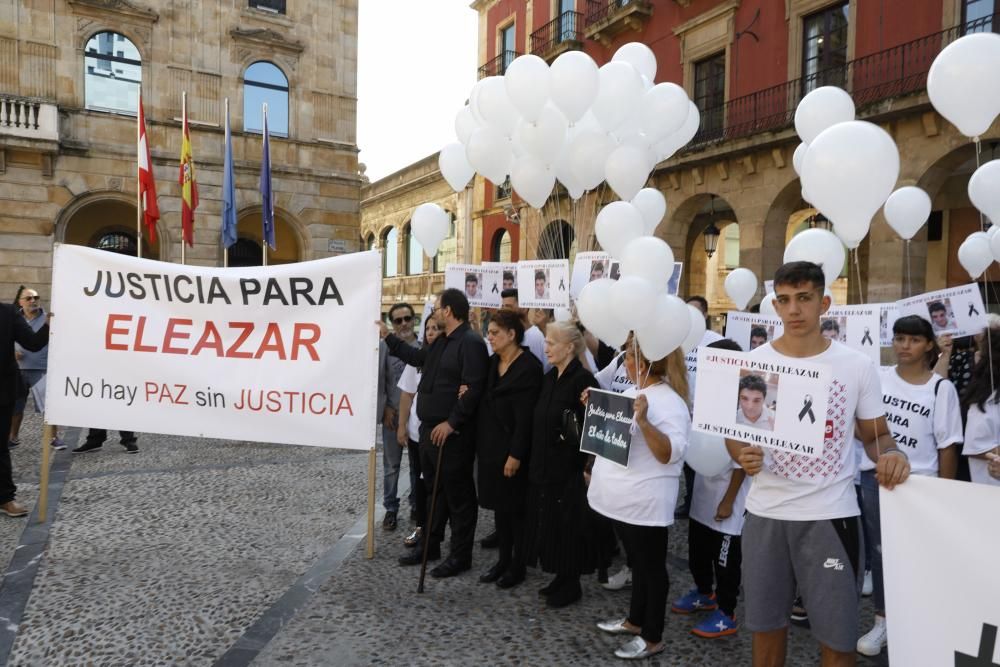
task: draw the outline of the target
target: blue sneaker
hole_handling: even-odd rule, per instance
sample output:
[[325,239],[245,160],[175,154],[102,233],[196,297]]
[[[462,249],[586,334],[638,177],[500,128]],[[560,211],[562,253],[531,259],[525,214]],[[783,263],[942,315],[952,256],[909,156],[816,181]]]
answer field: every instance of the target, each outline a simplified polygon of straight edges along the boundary
[[674,613],[683,614],[689,614],[702,611],[711,611],[717,609],[716,597],[714,593],[707,596],[699,593],[696,587],[673,603],[671,609]]
[[704,619],[691,630],[691,633],[702,638],[716,638],[736,634],[738,627],[735,618],[729,616],[717,608],[711,615]]

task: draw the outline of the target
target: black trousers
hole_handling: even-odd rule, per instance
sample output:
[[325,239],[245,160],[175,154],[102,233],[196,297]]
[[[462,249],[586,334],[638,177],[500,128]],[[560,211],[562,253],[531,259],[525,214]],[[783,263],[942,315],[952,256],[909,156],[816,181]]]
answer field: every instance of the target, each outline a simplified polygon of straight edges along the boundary
[[411,474],[411,480],[416,480],[413,484],[413,506],[416,517],[416,527],[424,527],[427,525],[427,514],[428,510],[427,501],[427,496],[422,477],[421,457],[419,451],[419,443],[409,439],[408,444],[407,451]]
[[0,504],[4,504],[15,499],[16,489],[12,476],[12,464],[9,450],[6,443],[6,439],[10,431],[13,405],[0,405],[0,433],[4,434],[4,441],[0,448]]
[[[108,436],[107,429],[92,428],[88,430],[86,438],[86,443],[104,443]],[[133,432],[125,431],[120,431],[120,440],[123,445],[136,442],[137,438]]]
[[506,571],[515,572],[524,572],[526,567],[524,550],[526,523],[525,511],[522,504],[518,509],[506,508],[495,510],[495,525],[497,534],[499,551],[499,563],[506,566]]
[[730,617],[734,616],[741,582],[741,567],[742,563],[741,536],[731,536],[714,530],[692,519],[689,523],[689,568],[700,593],[704,595],[710,595],[715,592],[719,608]]
[[668,528],[664,526],[641,526],[617,521],[619,530],[632,561],[632,586],[628,621],[633,624],[642,628],[641,637],[648,642],[655,644],[661,642],[664,627],[667,599],[669,591],[669,581],[666,565],[666,557],[668,538]]
[[[450,557],[463,562],[471,562],[478,509],[473,470],[475,448],[471,434],[453,433],[443,444],[440,474],[440,480],[435,480],[437,460],[439,448],[430,441],[431,427],[421,425],[420,464],[424,479],[428,505],[428,536],[432,548],[443,541],[446,522],[451,521]],[[430,508],[435,483],[439,484],[436,507],[431,515]]]

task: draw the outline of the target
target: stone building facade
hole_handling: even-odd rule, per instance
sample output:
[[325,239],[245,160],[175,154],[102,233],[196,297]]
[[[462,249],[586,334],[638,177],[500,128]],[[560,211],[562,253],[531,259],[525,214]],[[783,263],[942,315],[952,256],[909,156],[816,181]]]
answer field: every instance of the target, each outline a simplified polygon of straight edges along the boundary
[[220,226],[225,104],[229,98],[235,170],[239,242],[231,252],[232,264],[252,265],[261,263],[261,203],[258,185],[262,147],[259,101],[268,101],[277,245],[268,262],[281,263],[320,258],[359,249],[360,187],[356,142],[357,0],[123,0],[0,0],[0,294],[12,295],[19,283],[35,285],[47,296],[54,243],[72,243],[135,252],[136,236],[136,99],[140,82],[161,214],[155,242],[143,235],[143,256],[175,262],[181,257],[179,166],[182,94],[186,92],[200,204],[196,210],[194,247],[185,252],[188,263],[221,267]]

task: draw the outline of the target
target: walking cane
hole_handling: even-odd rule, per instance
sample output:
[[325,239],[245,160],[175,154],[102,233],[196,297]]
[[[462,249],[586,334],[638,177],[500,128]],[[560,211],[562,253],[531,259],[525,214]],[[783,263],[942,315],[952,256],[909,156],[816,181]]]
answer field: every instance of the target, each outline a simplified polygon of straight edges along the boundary
[[431,533],[432,526],[433,527],[437,493],[440,486],[440,472],[443,450],[446,443],[442,443],[438,448],[438,450],[429,516],[427,518],[425,530],[423,537],[423,555],[417,593],[424,593],[424,585]]

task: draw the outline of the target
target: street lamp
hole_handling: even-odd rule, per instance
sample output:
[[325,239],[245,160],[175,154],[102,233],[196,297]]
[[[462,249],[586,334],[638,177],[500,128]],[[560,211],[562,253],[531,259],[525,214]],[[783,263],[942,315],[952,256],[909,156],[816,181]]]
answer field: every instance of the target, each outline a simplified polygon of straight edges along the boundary
[[721,233],[719,229],[715,226],[714,222],[710,222],[703,232],[705,251],[708,258],[712,257],[716,251]]

